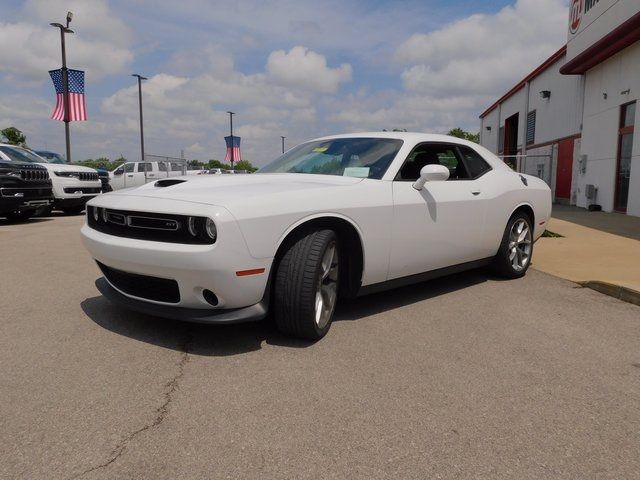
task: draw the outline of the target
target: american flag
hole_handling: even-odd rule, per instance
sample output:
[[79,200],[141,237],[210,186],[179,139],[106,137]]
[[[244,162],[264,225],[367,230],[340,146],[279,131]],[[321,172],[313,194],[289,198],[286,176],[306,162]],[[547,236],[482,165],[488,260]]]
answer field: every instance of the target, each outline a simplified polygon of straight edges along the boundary
[[225,162],[231,161],[232,157],[232,150],[233,152],[233,159],[235,163],[241,160],[240,142],[241,138],[237,136],[226,136],[225,139],[227,150],[226,151]]
[[[87,121],[84,87],[84,71],[68,69],[69,101],[69,113],[67,121]],[[64,90],[62,69],[48,71],[52,80],[56,91],[57,101],[51,118],[55,120],[65,121],[64,100]]]

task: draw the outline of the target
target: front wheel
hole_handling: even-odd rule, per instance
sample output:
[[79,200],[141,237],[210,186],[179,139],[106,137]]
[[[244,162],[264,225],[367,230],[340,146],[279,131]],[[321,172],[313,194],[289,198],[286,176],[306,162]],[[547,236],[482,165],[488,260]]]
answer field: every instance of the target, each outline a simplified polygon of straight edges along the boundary
[[274,290],[274,317],[279,330],[288,335],[313,340],[321,339],[329,330],[337,301],[339,274],[339,243],[335,231],[322,229],[308,232],[299,236],[297,240],[290,245],[277,266]]
[[82,206],[74,206],[76,207],[72,207],[64,208],[62,209],[65,214],[68,215],[77,215],[81,213],[84,209],[86,207]]
[[518,278],[524,276],[530,265],[533,251],[533,230],[531,220],[528,215],[522,212],[517,212],[510,219],[506,227],[499,250],[493,262],[494,270],[500,275],[506,278]]
[[25,221],[32,217],[33,216],[35,212],[32,210],[23,210],[19,211],[12,212],[5,214],[6,218],[10,221],[14,222]]

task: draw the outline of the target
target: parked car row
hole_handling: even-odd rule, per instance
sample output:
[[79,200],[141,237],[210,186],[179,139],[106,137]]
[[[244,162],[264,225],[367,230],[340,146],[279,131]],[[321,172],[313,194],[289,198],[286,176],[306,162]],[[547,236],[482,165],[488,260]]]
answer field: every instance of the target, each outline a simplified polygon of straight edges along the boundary
[[52,152],[42,151],[40,155],[26,148],[7,144],[0,144],[0,217],[5,217],[15,221],[24,220],[39,214],[48,214],[55,208],[63,211],[68,214],[80,214],[84,209],[87,201],[104,191],[105,187],[99,172],[91,168],[66,163],[64,158]]

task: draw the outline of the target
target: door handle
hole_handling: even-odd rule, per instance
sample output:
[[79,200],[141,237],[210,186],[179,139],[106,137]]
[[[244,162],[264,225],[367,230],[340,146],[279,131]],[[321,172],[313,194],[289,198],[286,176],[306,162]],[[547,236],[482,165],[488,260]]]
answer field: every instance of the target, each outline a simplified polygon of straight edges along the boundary
[[133,174],[127,174],[127,177],[131,178],[132,176],[133,178]]
[[472,190],[471,192],[474,196],[478,196],[481,192],[480,190]]

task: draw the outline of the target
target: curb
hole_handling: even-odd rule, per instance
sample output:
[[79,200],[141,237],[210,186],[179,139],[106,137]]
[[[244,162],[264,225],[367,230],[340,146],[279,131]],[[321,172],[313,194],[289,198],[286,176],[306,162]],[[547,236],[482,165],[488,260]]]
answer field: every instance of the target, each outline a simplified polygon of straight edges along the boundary
[[592,289],[606,295],[616,298],[620,300],[640,306],[640,292],[629,288],[600,281],[587,281],[585,282],[577,282],[583,287]]

